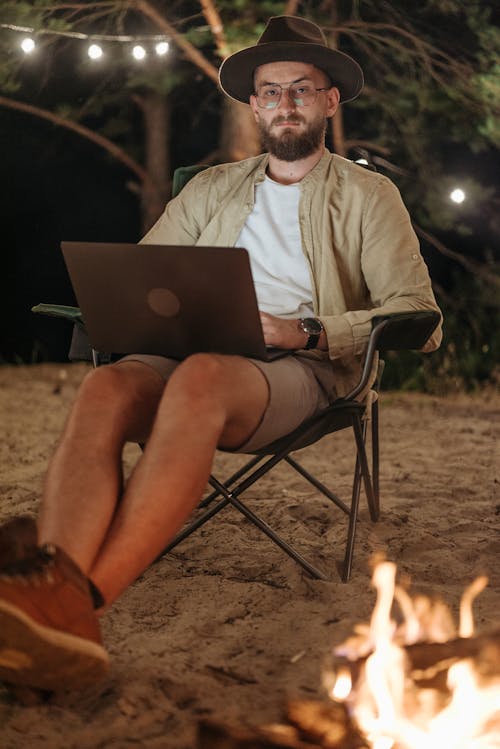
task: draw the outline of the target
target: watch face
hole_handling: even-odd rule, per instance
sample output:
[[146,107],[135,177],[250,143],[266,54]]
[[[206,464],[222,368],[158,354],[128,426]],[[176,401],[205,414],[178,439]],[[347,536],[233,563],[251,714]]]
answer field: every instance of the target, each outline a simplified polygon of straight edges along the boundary
[[322,333],[323,327],[320,321],[315,318],[305,318],[301,320],[301,327],[304,332],[310,335],[318,335]]

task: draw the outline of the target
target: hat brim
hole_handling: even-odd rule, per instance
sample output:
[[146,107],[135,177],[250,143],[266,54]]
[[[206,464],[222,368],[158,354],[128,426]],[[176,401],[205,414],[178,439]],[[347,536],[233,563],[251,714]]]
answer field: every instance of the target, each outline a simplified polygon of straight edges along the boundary
[[358,96],[363,86],[364,81],[362,69],[354,59],[344,53],[319,44],[299,42],[271,42],[258,44],[235,53],[224,60],[219,70],[219,79],[222,90],[230,97],[244,103],[249,103],[250,96],[254,93],[254,72],[257,67],[264,64],[281,61],[298,61],[311,64],[325,72],[330,78],[332,85],[339,89],[341,102],[350,101]]

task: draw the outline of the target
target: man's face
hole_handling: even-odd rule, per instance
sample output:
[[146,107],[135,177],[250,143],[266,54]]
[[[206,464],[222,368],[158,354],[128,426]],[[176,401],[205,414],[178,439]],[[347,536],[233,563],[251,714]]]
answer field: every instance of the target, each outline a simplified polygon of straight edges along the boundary
[[[258,106],[256,96],[251,95],[250,104],[259,128],[263,147],[279,159],[290,162],[305,158],[321,148],[324,142],[326,123],[326,118],[332,116],[338,107],[339,99],[338,89],[332,87],[328,78],[322,71],[309,64],[297,62],[278,62],[262,65],[256,69],[254,79],[255,92],[270,84],[278,84],[284,88],[278,105],[273,108],[263,108]],[[317,92],[316,100],[307,106],[301,106],[290,96],[288,87],[291,83],[315,88],[324,88],[328,90]]]

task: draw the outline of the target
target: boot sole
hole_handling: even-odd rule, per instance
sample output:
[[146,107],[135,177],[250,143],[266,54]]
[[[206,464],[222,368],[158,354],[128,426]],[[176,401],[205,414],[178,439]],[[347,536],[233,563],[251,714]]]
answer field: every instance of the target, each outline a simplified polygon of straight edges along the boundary
[[0,681],[54,691],[83,687],[93,684],[104,677],[109,667],[109,656],[102,646],[90,640],[38,624],[21,609],[0,599]]

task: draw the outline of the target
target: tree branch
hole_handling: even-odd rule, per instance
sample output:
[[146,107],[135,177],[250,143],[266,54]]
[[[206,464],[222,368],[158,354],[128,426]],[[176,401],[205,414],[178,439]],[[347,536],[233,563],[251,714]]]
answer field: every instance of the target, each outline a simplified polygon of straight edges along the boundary
[[486,266],[472,261],[459,253],[449,248],[441,242],[433,235],[425,230],[413,221],[412,223],[413,227],[417,235],[433,246],[443,255],[459,263],[467,270],[475,275],[480,277],[489,283],[500,288],[500,277],[494,273],[489,272]]
[[415,34],[397,25],[382,23],[369,23],[361,21],[350,21],[337,29],[338,33],[343,33],[352,37],[359,41],[360,33],[366,38],[393,48],[403,53],[418,57],[431,76],[442,82],[437,70],[445,71],[466,80],[472,73],[473,69],[469,62],[463,61],[451,56]]
[[223,60],[230,52],[225,36],[223,22],[217,9],[211,0],[199,0],[201,5],[204,17],[209,25],[216,44],[217,52]]
[[300,4],[300,0],[287,0],[287,1],[284,12],[285,15],[296,15],[298,8]]
[[152,6],[149,0],[132,0],[133,7],[156,24],[157,27],[170,36],[177,46],[184,51],[188,59],[218,85],[218,73],[217,68],[213,65],[188,41],[172,26],[168,20],[159,13],[157,9]]
[[11,99],[0,95],[0,105],[12,109],[20,111],[47,120],[60,127],[70,130],[91,141],[103,149],[133,172],[139,179],[144,187],[148,185],[151,189],[155,189],[145,169],[133,159],[122,149],[107,138],[76,122],[67,119],[61,116],[33,105]]

